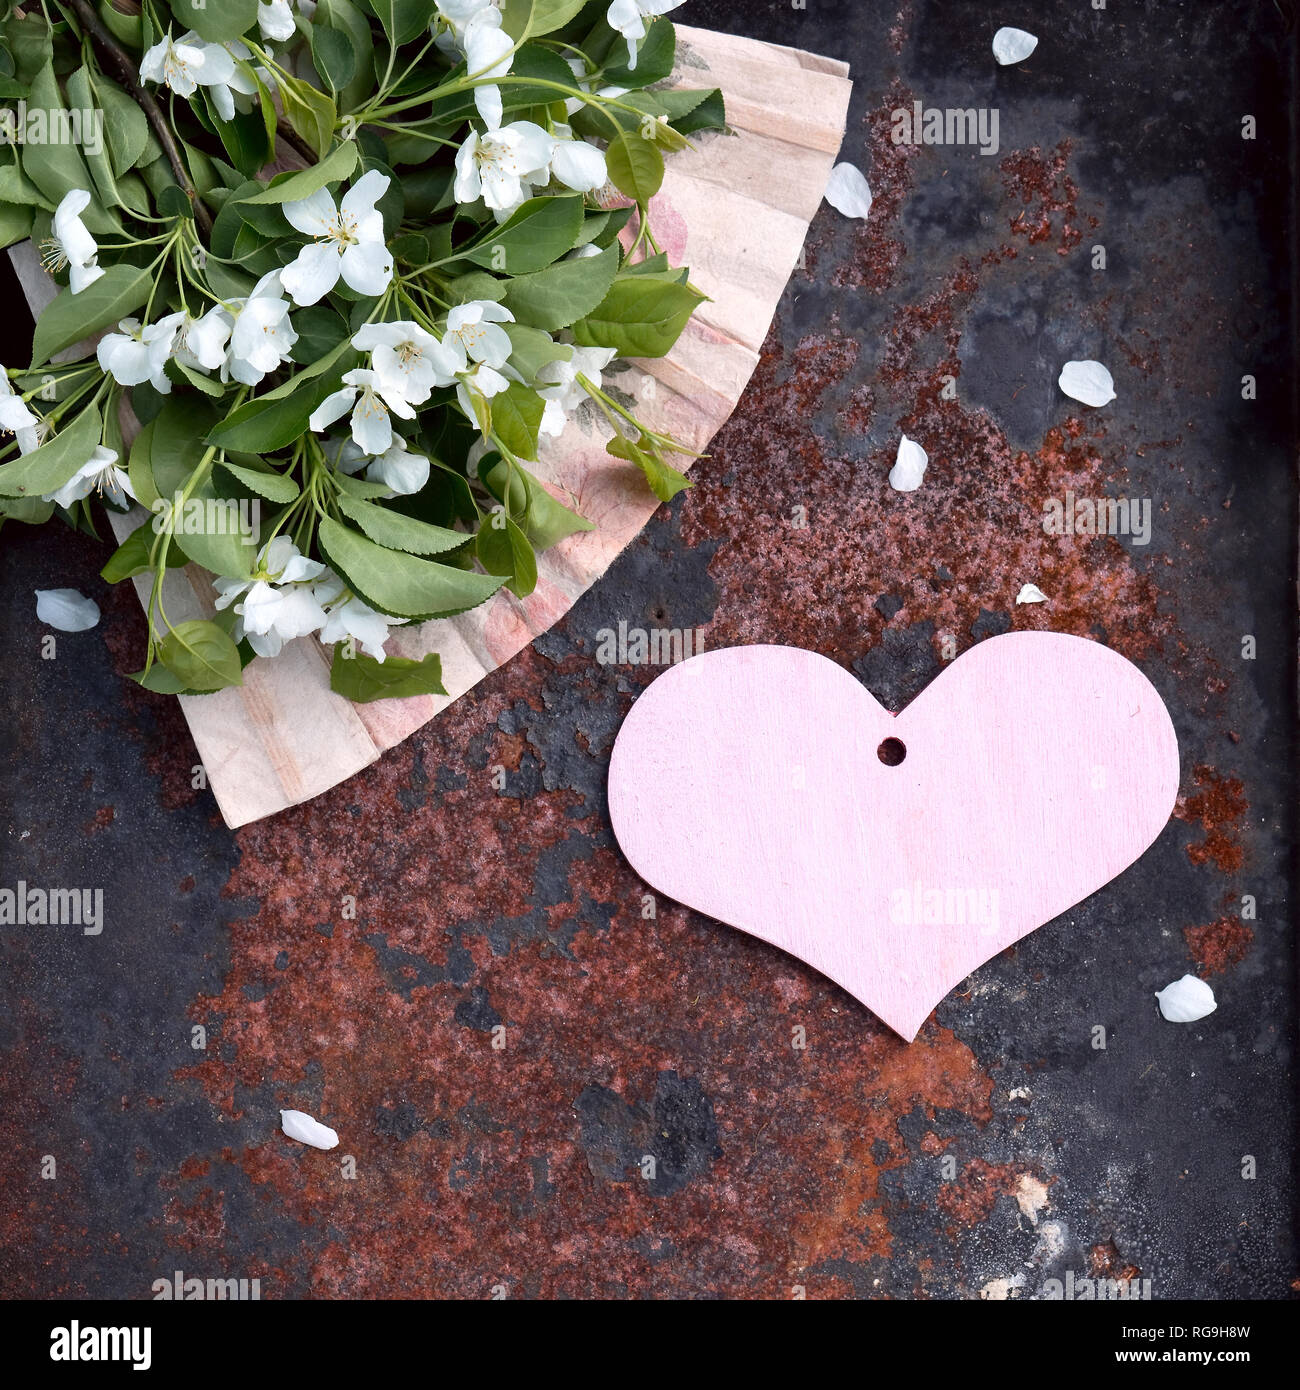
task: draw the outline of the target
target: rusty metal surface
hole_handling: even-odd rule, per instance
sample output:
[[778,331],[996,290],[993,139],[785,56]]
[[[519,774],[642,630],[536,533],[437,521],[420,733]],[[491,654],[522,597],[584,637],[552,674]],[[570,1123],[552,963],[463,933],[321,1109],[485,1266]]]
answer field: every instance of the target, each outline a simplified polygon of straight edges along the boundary
[[[1288,313],[1289,5],[1040,3],[1006,15],[1044,40],[1024,68],[997,70],[984,6],[943,3],[699,3],[687,19],[850,58],[857,84],[844,155],[867,169],[877,201],[867,224],[820,213],[749,392],[686,496],[668,508],[558,627],[374,768],[309,805],[232,835],[190,777],[195,754],[175,704],[125,683],[143,644],[135,596],[95,578],[104,554],[85,538],[5,527],[1,553],[6,861],[0,881],[104,887],[104,933],[1,927],[0,1294],[139,1298],[170,1276],[260,1278],[263,1297],[691,1296],[1033,1297],[1050,1277],[1150,1278],[1154,1297],[1287,1297],[1296,1274],[1292,1213],[1294,989],[1286,891],[1293,836],[1291,345]],[[1004,630],[1040,627],[1095,637],[1141,664],[1174,713],[1185,769],[1177,816],[1148,855],[1103,891],[976,972],[906,1047],[855,1002],[791,958],[663,900],[653,920],[608,831],[603,782],[618,723],[654,670],[597,664],[597,633],[618,625],[704,630],[709,647],[763,640],[803,644],[836,659],[896,708],[941,670],[945,634],[961,649]],[[1042,503],[1067,492],[1153,499],[1151,543],[1043,534]],[[999,109],[1000,151],[892,145],[889,112],[912,103]],[[42,661],[30,590],[60,585],[95,595],[105,620]],[[1151,993],[1190,969],[1212,980],[1220,1010],[1199,1026],[1163,1024]],[[1120,400],[1092,413],[1056,391],[1060,363],[1092,355],[1112,366]],[[900,428],[927,446],[932,462],[922,490],[904,499],[885,484]],[[343,1136],[333,1155],[291,1144],[278,1133],[278,1107],[307,1109]],[[1025,581],[1053,601],[1016,608]]]

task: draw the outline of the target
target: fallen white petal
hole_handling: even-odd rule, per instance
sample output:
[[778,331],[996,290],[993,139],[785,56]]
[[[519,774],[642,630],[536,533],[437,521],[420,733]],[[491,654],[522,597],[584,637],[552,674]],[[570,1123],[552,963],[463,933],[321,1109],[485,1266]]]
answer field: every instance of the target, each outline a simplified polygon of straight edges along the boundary
[[890,486],[898,491],[909,492],[920,488],[928,463],[928,457],[924,449],[914,441],[903,435],[900,442],[895,463],[890,472],[888,479]]
[[324,1150],[332,1149],[338,1145],[339,1137],[334,1130],[321,1124],[308,1114],[294,1110],[281,1110],[282,1129],[287,1136],[305,1144]]
[[1103,406],[1116,398],[1113,379],[1106,367],[1099,362],[1091,360],[1068,361],[1062,369],[1058,383],[1065,394],[1090,406],[1097,407]]
[[992,47],[995,58],[1000,65],[1007,65],[1021,62],[1030,56],[1038,45],[1037,37],[1023,30],[1013,27],[1003,27],[998,30],[994,37]]
[[1205,981],[1194,975],[1188,974],[1155,994],[1162,1016],[1168,1021],[1178,1023],[1194,1022],[1214,1012],[1217,1006],[1212,989]]
[[1047,602],[1048,598],[1037,586],[1031,583],[1025,583],[1017,595],[1016,605],[1024,604]]
[[872,204],[872,195],[866,178],[856,166],[845,162],[836,165],[831,172],[825,191],[825,200],[844,215],[853,218],[865,219],[869,214]]
[[56,629],[68,632],[84,631],[95,627],[100,619],[100,610],[97,604],[74,589],[35,590],[37,601],[37,616],[39,620]]

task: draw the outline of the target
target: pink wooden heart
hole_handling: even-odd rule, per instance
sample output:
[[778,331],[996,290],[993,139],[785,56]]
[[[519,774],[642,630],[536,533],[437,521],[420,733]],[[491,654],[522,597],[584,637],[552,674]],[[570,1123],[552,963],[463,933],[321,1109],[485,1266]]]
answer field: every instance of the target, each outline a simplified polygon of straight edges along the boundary
[[[782,948],[834,979],[909,1042],[938,1002],[980,964],[1099,889],[1137,859],[1159,835],[1173,809],[1179,778],[1178,746],[1170,717],[1152,684],[1126,659],[1089,639],[1037,632],[1005,634],[974,646],[897,716],[882,707],[849,672],[816,653],[783,646],[747,646],[702,654],[663,673],[639,698],[621,728],[611,757],[608,804],[617,840],[631,865],[656,891]],[[906,753],[896,766],[881,760],[884,741],[899,740]]]

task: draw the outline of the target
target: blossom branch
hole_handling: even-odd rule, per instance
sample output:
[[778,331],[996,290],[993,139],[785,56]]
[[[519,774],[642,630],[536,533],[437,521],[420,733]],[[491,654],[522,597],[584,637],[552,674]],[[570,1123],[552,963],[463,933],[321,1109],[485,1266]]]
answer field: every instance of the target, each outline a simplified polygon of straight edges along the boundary
[[211,215],[194,186],[176,140],[162,111],[152,96],[140,85],[135,65],[95,12],[88,0],[66,0],[88,35],[92,38],[112,67],[115,75],[144,113],[168,160],[178,184],[191,204],[196,221],[205,234],[211,234],[213,224]]

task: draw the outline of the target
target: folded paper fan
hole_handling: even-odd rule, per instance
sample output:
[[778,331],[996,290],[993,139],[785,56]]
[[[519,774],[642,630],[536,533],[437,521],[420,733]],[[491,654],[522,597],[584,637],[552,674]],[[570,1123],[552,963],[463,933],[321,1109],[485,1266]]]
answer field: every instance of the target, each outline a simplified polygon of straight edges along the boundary
[[[724,94],[730,133],[695,136],[698,148],[675,154],[651,212],[656,235],[674,264],[689,265],[692,282],[708,295],[667,358],[634,363],[613,382],[637,398],[637,414],[644,423],[702,452],[733,411],[758,362],[758,354],[819,204],[841,143],[851,87],[844,64],[789,48],[679,25],[675,81],[692,88],[718,86]],[[409,658],[439,652],[447,694],[355,705],[329,689],[329,655],[312,637],[289,643],[275,661],[255,661],[245,669],[243,686],[180,701],[225,822],[234,828],[312,798],[347,779],[427,722],[559,620],[644,526],[658,506],[638,469],[605,453],[608,430],[582,412],[558,440],[545,440],[535,474],[596,526],[538,555],[538,588],[523,601],[502,588],[489,603],[458,617],[394,631],[387,650]],[[171,621],[212,616],[215,596],[205,573],[191,567],[168,572],[163,599]],[[29,242],[11,251],[30,303],[37,312],[55,293]],[[139,524],[140,515],[112,515],[120,540]]]

